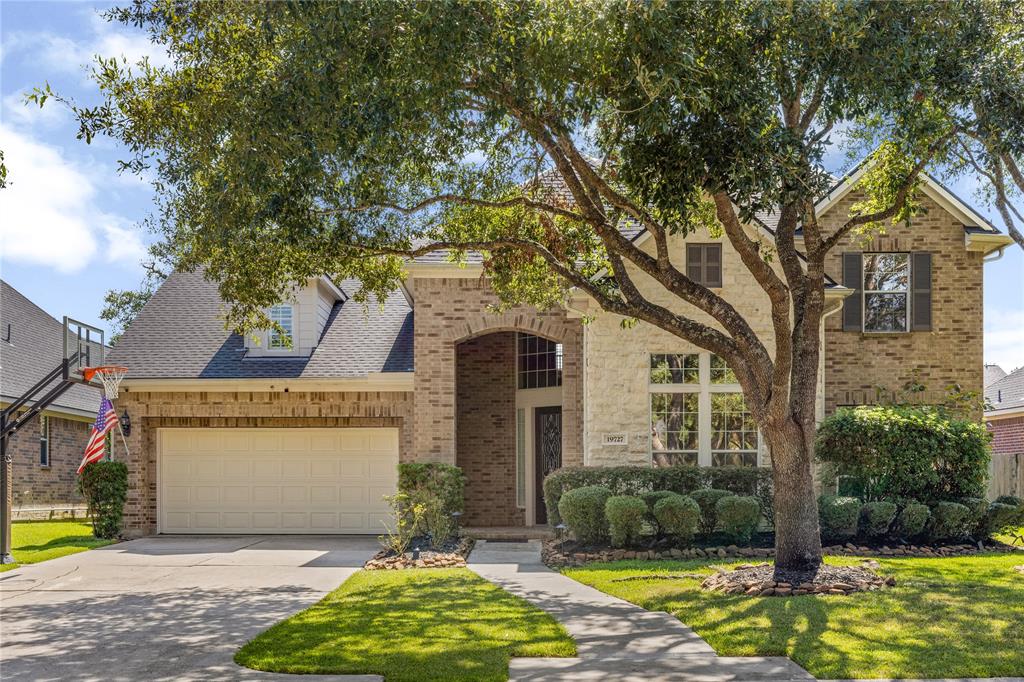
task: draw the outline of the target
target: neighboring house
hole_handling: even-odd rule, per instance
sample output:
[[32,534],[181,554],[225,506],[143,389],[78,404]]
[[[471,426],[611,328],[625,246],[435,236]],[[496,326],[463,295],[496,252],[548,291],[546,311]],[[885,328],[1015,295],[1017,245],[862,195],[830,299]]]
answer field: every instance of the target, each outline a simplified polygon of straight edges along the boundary
[[[99,406],[100,390],[77,384],[63,394],[43,412],[10,438],[8,447],[12,457],[13,506],[16,514],[29,517],[46,510],[64,510],[81,506],[83,502],[77,490],[77,471]],[[5,407],[15,401],[61,363],[63,356],[63,325],[5,282],[0,281],[0,405]]]
[[[377,532],[387,509],[380,496],[394,490],[398,461],[440,461],[462,466],[466,475],[466,526],[529,526],[546,522],[540,483],[545,473],[560,465],[767,465],[769,458],[730,369],[709,353],[644,322],[628,329],[580,294],[564,308],[542,311],[525,306],[494,313],[497,298],[482,276],[479,255],[458,266],[436,253],[409,263],[406,284],[378,307],[348,300],[359,283],[314,280],[268,313],[292,335],[292,347],[272,333],[250,341],[224,330],[218,290],[200,274],[174,273],[159,290],[120,340],[109,360],[130,367],[117,407],[131,413],[130,495],[125,524],[130,533]],[[819,398],[819,417],[841,406],[870,402],[913,379],[922,380],[937,403],[950,383],[982,390],[983,259],[1011,241],[930,177],[923,185],[924,214],[863,244],[847,239],[830,261]],[[769,301],[726,240],[700,233],[670,238],[674,261],[691,276],[715,288],[770,339]],[[822,225],[835,228],[859,197],[851,188],[859,169],[818,203]],[[637,274],[638,283],[674,309],[707,319]],[[746,226],[752,237],[771,232],[772,215]],[[642,231],[630,236],[653,250]]]
[[1003,375],[986,385],[984,393],[987,406],[984,416],[987,424],[993,435],[992,446],[993,453],[1011,455],[1024,454],[1024,367],[1020,367],[1008,374],[994,366],[986,366],[986,377],[990,367],[995,367]]

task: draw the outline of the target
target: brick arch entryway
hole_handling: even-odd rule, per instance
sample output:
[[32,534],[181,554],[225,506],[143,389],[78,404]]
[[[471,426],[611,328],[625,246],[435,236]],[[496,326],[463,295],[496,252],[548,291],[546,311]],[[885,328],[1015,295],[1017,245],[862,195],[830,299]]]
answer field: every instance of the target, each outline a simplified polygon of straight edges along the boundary
[[538,311],[525,306],[494,314],[487,308],[498,301],[485,282],[478,279],[437,279],[416,281],[417,297],[415,337],[414,448],[416,459],[442,461],[462,466],[467,474],[467,509],[464,524],[498,526],[523,525],[534,521],[537,485],[534,480],[526,480],[528,503],[516,497],[516,336],[522,332],[562,344],[562,387],[556,403],[561,406],[561,456],[563,465],[582,465],[582,328],[580,320],[568,317],[564,310]]

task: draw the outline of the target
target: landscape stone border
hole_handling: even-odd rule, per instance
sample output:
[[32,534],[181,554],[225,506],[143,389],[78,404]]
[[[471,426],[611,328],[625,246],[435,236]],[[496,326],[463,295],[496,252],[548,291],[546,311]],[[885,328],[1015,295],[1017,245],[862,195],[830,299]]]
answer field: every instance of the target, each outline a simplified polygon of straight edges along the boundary
[[418,559],[413,559],[413,552],[407,552],[401,555],[392,555],[389,550],[382,550],[364,564],[363,569],[368,570],[396,570],[422,568],[433,568],[466,567],[467,559],[473,548],[475,539],[467,537],[461,537],[452,552],[439,552],[432,550],[421,551]]
[[[729,559],[772,558],[775,554],[774,548],[739,547],[735,545],[701,548],[645,550],[606,549],[598,551],[584,552],[563,551],[559,540],[546,540],[542,548],[542,561],[552,568],[582,565],[586,563],[623,560],[673,560],[711,558]],[[903,544],[886,545],[881,547],[858,546],[852,543],[822,547],[825,555],[879,557],[913,557],[928,558],[971,555],[985,553],[1005,553],[1024,552],[1024,548],[1018,548],[1003,544],[986,545],[980,550],[977,545],[963,544],[935,546]]]

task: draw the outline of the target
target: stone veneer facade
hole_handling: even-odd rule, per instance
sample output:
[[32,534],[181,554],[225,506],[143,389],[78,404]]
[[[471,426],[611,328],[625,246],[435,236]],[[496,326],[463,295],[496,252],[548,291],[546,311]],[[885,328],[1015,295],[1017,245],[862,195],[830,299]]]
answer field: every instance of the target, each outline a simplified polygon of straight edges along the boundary
[[77,472],[91,429],[91,422],[85,419],[70,419],[48,413],[50,423],[49,432],[50,466],[40,466],[40,416],[36,417],[9,439],[8,448],[12,458],[12,503],[14,508],[68,508],[79,507],[84,503],[77,489]]
[[[129,491],[125,511],[125,535],[133,537],[155,533],[157,514],[157,462],[156,431],[163,427],[253,428],[350,427],[397,427],[400,431],[399,455],[401,461],[411,460],[411,395],[405,392],[134,392],[122,390],[115,404],[119,412],[127,408],[133,425],[128,440]],[[113,459],[124,458],[123,448],[113,445]]]

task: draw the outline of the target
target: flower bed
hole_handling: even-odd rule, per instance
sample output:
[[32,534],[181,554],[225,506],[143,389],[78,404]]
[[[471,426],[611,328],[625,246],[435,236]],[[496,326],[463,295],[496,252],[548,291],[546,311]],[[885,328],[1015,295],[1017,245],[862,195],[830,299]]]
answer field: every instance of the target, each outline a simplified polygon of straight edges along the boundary
[[[550,567],[578,566],[591,562],[627,560],[675,560],[705,558],[774,558],[775,550],[770,547],[739,547],[735,545],[682,548],[638,549],[627,549],[575,547],[571,542],[561,543],[556,540],[547,540],[542,547],[542,559]],[[828,555],[886,557],[939,557],[962,556],[984,553],[1001,553],[1024,552],[1024,548],[1018,548],[997,542],[985,544],[981,550],[977,545],[963,544],[933,546],[902,544],[876,546],[856,545],[852,543],[824,547],[823,552]]]
[[461,537],[447,542],[440,548],[430,548],[419,551],[418,558],[414,558],[414,553],[410,551],[399,555],[389,550],[382,550],[364,564],[364,570],[393,570],[417,568],[437,568],[464,567],[475,543],[474,539],[467,537]]

